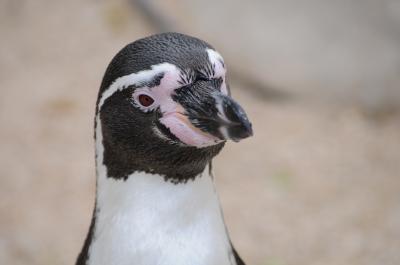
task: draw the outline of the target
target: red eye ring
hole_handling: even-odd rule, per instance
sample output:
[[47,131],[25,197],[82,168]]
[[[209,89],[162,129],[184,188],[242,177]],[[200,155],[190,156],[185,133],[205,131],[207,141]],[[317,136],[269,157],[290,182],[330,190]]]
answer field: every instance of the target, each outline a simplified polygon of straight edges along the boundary
[[154,103],[154,99],[148,95],[144,94],[142,94],[138,96],[138,101],[142,106],[147,107],[153,104]]

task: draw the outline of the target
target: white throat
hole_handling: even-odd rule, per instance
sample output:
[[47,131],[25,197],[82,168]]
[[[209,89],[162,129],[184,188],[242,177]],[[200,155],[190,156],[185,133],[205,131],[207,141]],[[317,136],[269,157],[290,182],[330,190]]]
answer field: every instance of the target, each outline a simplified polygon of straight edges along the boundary
[[141,265],[157,264],[162,265],[215,265],[236,264],[221,212],[218,198],[214,188],[213,180],[209,173],[210,168],[206,167],[203,173],[187,183],[175,184],[164,180],[163,176],[141,172],[136,172],[130,175],[125,181],[107,177],[107,171],[103,163],[103,153],[102,138],[99,118],[97,117],[96,139],[97,165],[98,180],[97,185],[96,213],[94,231],[88,255],[88,264],[92,265],[111,264],[126,265],[130,264]]

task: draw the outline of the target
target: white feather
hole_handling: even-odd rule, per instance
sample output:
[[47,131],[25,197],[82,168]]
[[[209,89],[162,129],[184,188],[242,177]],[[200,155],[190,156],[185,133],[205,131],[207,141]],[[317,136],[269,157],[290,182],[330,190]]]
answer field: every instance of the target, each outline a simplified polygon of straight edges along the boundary
[[106,99],[113,95],[116,91],[124,89],[129,86],[150,80],[158,74],[167,72],[170,73],[175,73],[179,74],[180,70],[174,65],[169,63],[160,63],[162,64],[153,65],[150,70],[144,70],[117,78],[102,94],[98,105],[98,109],[100,110]]
[[210,62],[214,67],[215,73],[214,77],[221,77],[223,80],[221,87],[221,92],[227,95],[228,91],[226,83],[226,79],[225,75],[227,70],[226,70],[224,61],[222,56],[216,51],[212,49],[207,48],[206,51],[208,55],[208,58]]
[[96,156],[98,179],[97,187],[96,220],[93,238],[89,249],[88,264],[93,265],[186,265],[227,265],[235,264],[230,245],[212,178],[207,167],[203,173],[194,180],[186,183],[176,184],[166,181],[161,175],[136,172],[129,176],[126,181],[107,177],[107,169],[103,164],[103,150],[100,118],[97,115],[96,140]]

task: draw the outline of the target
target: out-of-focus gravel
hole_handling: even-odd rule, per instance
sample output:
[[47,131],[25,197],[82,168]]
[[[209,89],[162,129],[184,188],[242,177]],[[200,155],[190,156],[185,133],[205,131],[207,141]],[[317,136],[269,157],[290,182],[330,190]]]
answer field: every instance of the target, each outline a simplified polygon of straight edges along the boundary
[[[217,184],[227,223],[235,246],[248,264],[263,265],[339,265],[343,264],[364,265],[374,264],[400,265],[400,115],[394,114],[377,120],[369,118],[355,107],[326,106],[313,101],[300,101],[292,100],[281,102],[264,101],[247,92],[245,88],[232,84],[234,95],[247,111],[254,125],[255,136],[238,144],[230,143],[214,163]],[[95,184],[93,138],[93,118],[96,94],[106,65],[115,53],[127,43],[151,32],[141,16],[119,2],[65,1],[62,6],[49,1],[5,1],[0,4],[0,28],[2,37],[0,51],[0,264],[42,264],[72,264],[80,250],[89,225],[94,199]],[[224,47],[216,47],[223,53]]]

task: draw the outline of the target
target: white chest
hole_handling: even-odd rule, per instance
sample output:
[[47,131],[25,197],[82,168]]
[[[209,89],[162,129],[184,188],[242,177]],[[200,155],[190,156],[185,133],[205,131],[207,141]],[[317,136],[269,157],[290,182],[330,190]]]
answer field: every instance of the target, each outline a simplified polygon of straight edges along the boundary
[[103,174],[99,174],[98,185],[96,222],[93,237],[89,251],[88,264],[93,265],[128,265],[216,265],[235,264],[219,205],[218,197],[215,192],[212,179],[208,174],[208,167],[202,176],[185,184],[174,184],[166,181],[160,176],[141,172],[132,174],[126,181],[107,178]]

